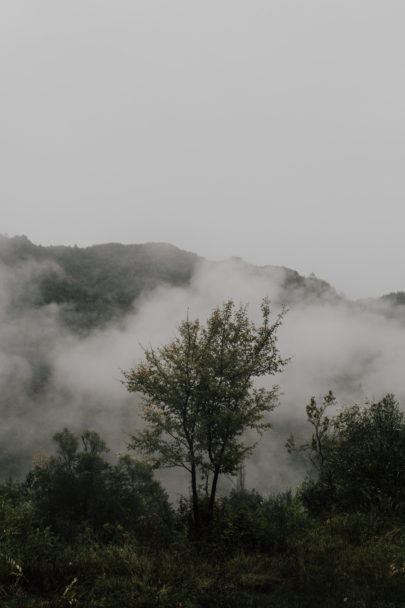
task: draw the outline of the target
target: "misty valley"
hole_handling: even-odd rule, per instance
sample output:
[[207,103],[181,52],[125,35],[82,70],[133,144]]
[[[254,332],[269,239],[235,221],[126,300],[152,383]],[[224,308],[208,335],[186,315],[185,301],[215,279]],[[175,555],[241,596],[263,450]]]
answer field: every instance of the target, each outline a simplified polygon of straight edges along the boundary
[[216,263],[162,242],[139,245],[104,244],[85,248],[35,245],[26,237],[0,236],[0,349],[1,467],[0,602],[7,607],[225,607],[283,607],[338,606],[391,608],[403,605],[405,585],[405,384],[405,293],[400,291],[354,302],[315,276],[304,277],[292,269],[278,266],[252,266],[238,257]]

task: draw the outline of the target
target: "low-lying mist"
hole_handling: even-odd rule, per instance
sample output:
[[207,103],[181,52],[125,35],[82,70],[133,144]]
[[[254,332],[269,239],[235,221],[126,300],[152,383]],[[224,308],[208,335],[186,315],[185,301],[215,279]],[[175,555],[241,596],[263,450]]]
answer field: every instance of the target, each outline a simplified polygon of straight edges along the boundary
[[[37,308],[18,305],[22,286],[49,269],[49,264],[24,261],[12,270],[6,266],[0,266],[0,403],[2,420],[0,457],[3,477],[25,475],[35,455],[42,450],[52,452],[52,435],[66,426],[75,433],[89,427],[100,433],[114,453],[125,451],[129,435],[140,424],[134,395],[128,394],[121,382],[121,369],[129,369],[142,358],[142,346],[159,346],[175,335],[178,323],[186,317],[206,319],[213,307],[232,297],[236,303],[248,303],[251,319],[260,321],[260,299],[270,296],[274,316],[287,304],[288,309],[278,335],[281,355],[292,358],[284,372],[276,377],[262,378],[263,384],[278,384],[280,388],[280,405],[272,414],[273,429],[265,434],[246,468],[246,485],[266,492],[290,487],[302,479],[303,468],[297,467],[283,446],[291,431],[302,436],[311,432],[305,424],[305,407],[312,395],[320,397],[332,388],[341,406],[377,399],[392,391],[400,402],[405,403],[405,324],[399,308],[394,309],[389,302],[374,307],[347,301],[330,290],[308,297],[295,288],[293,298],[286,284],[286,270],[273,267],[258,269],[236,259],[220,263],[198,262],[188,287],[161,286],[142,294],[134,304],[134,311],[117,324],[80,336],[60,324],[58,306],[54,304]],[[174,492],[181,491],[181,485],[171,473],[162,472],[160,477],[167,482]]]

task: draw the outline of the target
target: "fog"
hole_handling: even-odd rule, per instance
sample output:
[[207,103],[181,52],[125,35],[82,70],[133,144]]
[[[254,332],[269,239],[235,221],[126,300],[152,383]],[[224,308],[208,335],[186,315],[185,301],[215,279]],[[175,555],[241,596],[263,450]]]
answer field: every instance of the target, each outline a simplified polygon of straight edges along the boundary
[[[0,266],[0,358],[1,456],[3,476],[12,475],[20,476],[27,472],[36,453],[41,451],[52,452],[52,435],[66,426],[75,433],[90,427],[100,433],[115,454],[125,451],[129,436],[142,424],[137,411],[137,397],[127,393],[121,382],[121,370],[131,368],[142,358],[143,347],[162,345],[176,334],[176,325],[187,317],[206,319],[213,307],[232,297],[236,303],[248,303],[251,319],[260,321],[260,299],[270,296],[274,317],[286,302],[288,309],[278,335],[278,346],[283,357],[292,357],[282,374],[261,379],[263,385],[279,384],[280,404],[270,417],[274,428],[265,434],[246,468],[246,486],[268,492],[293,486],[303,477],[304,470],[296,465],[283,446],[291,431],[302,437],[311,433],[305,422],[305,406],[313,395],[320,399],[330,388],[334,391],[340,407],[381,398],[386,392],[393,392],[401,403],[405,403],[405,318],[386,304],[372,307],[364,303],[352,303],[330,293],[317,297],[293,297],[283,286],[285,269],[255,268],[236,258],[220,263],[200,262],[188,287],[161,286],[142,295],[135,303],[134,311],[120,323],[81,337],[62,327],[58,321],[58,306],[52,305],[38,309],[20,301],[23,285],[44,273],[49,266],[25,262],[12,272],[6,266]],[[159,476],[174,495],[188,489],[173,473],[163,472]]]

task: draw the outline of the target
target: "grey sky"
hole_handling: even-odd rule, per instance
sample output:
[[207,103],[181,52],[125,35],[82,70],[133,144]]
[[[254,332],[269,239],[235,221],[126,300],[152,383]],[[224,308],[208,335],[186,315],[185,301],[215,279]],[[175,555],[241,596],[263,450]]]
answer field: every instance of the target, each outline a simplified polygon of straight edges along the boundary
[[1,0],[0,5],[0,231],[26,235],[38,244],[88,244],[115,241],[125,242],[166,241],[214,259],[237,255],[252,263],[287,265],[307,275],[312,271],[350,296],[376,295],[405,288],[405,257],[403,253],[404,214],[405,3],[401,0],[106,0]]

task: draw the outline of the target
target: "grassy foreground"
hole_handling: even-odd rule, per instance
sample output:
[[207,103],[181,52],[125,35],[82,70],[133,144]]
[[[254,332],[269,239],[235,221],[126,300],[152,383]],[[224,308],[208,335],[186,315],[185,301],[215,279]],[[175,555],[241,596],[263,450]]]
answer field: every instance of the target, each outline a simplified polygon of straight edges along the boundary
[[[296,498],[286,495],[264,500],[254,494],[256,505],[252,505],[252,493],[236,506],[218,505],[218,518],[209,538],[198,543],[189,540],[178,516],[169,539],[160,546],[149,521],[143,520],[145,528],[142,542],[118,527],[107,542],[88,529],[84,529],[70,542],[62,539],[46,528],[35,527],[37,522],[28,504],[13,507],[8,499],[3,499],[1,514],[0,568],[0,602],[11,608],[62,608],[72,606],[79,608],[172,607],[192,608],[239,607],[303,608],[317,606],[333,608],[338,606],[388,608],[405,606],[405,532],[402,515],[394,512],[369,512],[311,517]],[[148,526],[151,539],[147,539]]]

